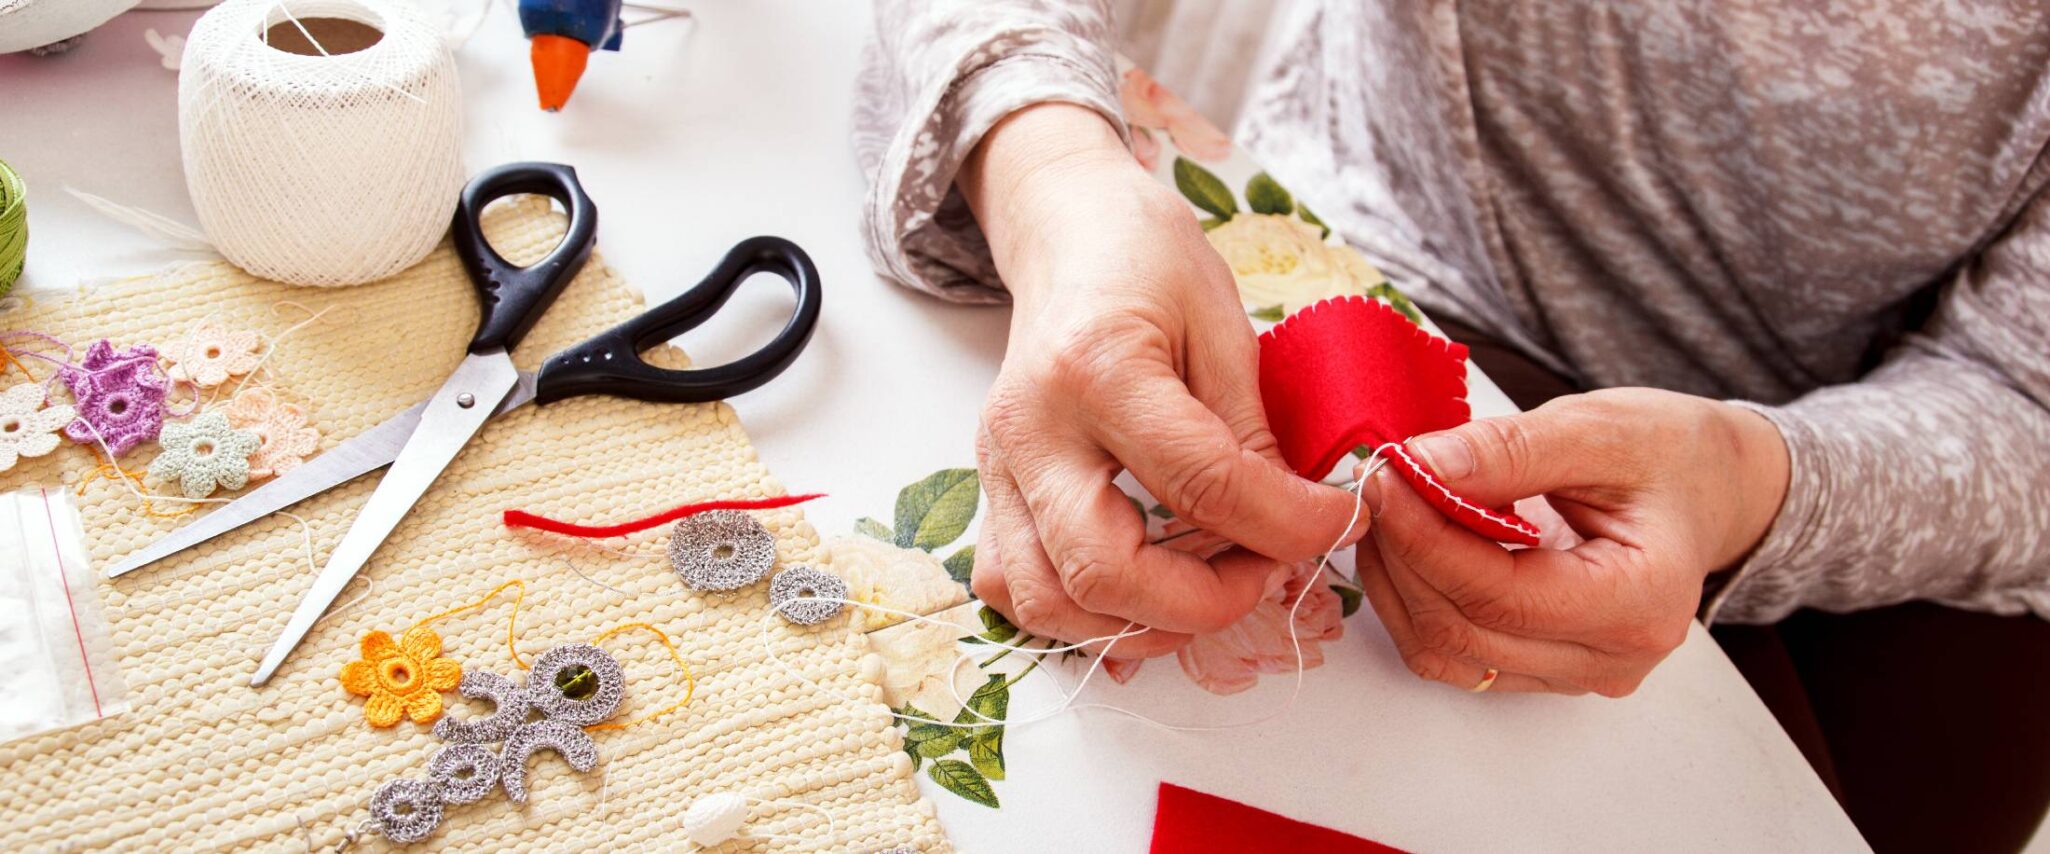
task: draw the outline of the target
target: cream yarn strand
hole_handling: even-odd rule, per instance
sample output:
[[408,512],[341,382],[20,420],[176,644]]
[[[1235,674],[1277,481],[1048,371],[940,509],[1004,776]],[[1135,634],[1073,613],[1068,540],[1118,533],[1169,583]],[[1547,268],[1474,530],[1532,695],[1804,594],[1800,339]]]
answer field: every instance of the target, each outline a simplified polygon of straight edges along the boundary
[[[256,276],[299,285],[331,286],[357,284],[383,278],[414,264],[435,247],[447,229],[466,173],[462,160],[461,105],[455,61],[440,31],[405,0],[227,0],[198,19],[188,38],[179,81],[180,128],[187,184],[203,231],[225,258]],[[319,45],[311,56],[269,46],[265,35],[276,25],[304,34],[308,19],[343,19],[367,25],[383,33],[379,41],[353,53],[335,53]]]

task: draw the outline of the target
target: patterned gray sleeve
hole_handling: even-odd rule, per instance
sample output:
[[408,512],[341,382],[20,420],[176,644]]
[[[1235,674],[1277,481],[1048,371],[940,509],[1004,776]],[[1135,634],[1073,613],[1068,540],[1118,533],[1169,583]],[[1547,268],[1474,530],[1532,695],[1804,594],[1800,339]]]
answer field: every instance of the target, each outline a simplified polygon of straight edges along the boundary
[[877,0],[876,37],[866,50],[854,123],[854,145],[858,161],[870,184],[862,214],[865,243],[879,275],[959,303],[1007,302],[986,243],[953,182],[960,165],[987,130],[1011,112],[1034,103],[1067,102],[1095,109],[1127,134],[1118,106],[1112,27],[1104,0]]
[[1934,318],[1862,382],[1821,388],[1783,407],[1751,406],[1779,426],[1792,452],[1793,476],[1782,512],[1770,532],[1705,616],[1735,622],[1774,622],[1804,605],[1845,612],[1917,598],[2002,612],[2050,614],[2050,395],[2050,228],[2050,198],[2037,198],[2001,238],[1946,286]]

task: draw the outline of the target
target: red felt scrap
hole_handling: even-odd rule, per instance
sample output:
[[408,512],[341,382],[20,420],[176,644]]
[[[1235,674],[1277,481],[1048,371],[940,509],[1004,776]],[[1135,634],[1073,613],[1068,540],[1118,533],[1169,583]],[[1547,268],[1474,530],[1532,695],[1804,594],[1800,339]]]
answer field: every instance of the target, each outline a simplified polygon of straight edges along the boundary
[[1249,852],[1318,852],[1322,854],[1402,854],[1399,849],[1275,814],[1237,802],[1163,782],[1160,786],[1150,854],[1245,854]]
[[1538,529],[1506,508],[1491,508],[1460,498],[1401,448],[1401,443],[1415,436],[1459,426],[1472,418],[1466,399],[1466,346],[1430,334],[1384,303],[1357,295],[1320,301],[1297,312],[1260,337],[1259,383],[1268,419],[1286,464],[1306,478],[1321,479],[1347,454],[1361,445],[1381,449],[1397,473],[1433,506],[1468,529],[1501,542],[1536,546]]

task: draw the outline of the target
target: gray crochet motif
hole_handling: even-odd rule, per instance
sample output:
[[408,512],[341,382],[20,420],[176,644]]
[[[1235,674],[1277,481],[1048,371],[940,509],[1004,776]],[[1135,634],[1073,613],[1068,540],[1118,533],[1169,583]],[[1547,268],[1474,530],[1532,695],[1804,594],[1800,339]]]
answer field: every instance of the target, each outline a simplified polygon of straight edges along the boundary
[[441,788],[434,783],[407,779],[389,781],[377,789],[370,801],[370,811],[380,833],[392,842],[404,844],[420,841],[432,833],[441,821],[443,813]]
[[495,705],[493,713],[484,717],[459,721],[447,713],[434,725],[434,734],[444,741],[456,744],[482,744],[502,741],[527,721],[530,703],[525,688],[501,674],[479,671],[469,671],[464,673],[458,689],[462,696],[472,699],[490,699]]
[[[578,643],[558,646],[544,653],[536,662],[526,681],[526,701],[553,720],[581,726],[599,723],[612,715],[617,709],[624,692],[624,673],[616,659],[595,645]],[[587,668],[596,678],[597,686],[585,699],[572,698],[557,687],[558,674],[575,667]]]
[[442,801],[449,804],[464,804],[477,801],[488,795],[497,784],[501,775],[499,755],[483,744],[452,744],[442,749],[430,761],[427,769],[429,780],[439,786]]
[[758,520],[743,511],[719,510],[701,513],[681,519],[674,526],[668,552],[673,568],[690,588],[702,591],[730,591],[756,583],[773,567],[775,556],[774,540]]
[[837,576],[804,566],[795,566],[777,573],[770,583],[769,599],[771,607],[792,623],[803,625],[814,625],[830,619],[843,609],[842,602],[821,600],[840,600],[848,598],[847,584]]
[[545,747],[555,750],[574,770],[588,773],[598,762],[597,748],[590,736],[579,727],[561,721],[548,719],[521,726],[505,743],[500,761],[500,781],[508,796],[516,803],[524,803],[527,797],[526,780],[527,759],[536,751]]

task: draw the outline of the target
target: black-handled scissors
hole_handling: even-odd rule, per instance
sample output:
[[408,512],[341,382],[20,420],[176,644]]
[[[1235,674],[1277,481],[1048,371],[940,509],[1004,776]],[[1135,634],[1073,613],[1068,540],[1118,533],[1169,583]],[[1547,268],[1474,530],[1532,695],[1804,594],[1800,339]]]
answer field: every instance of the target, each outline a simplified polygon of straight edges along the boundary
[[[453,224],[454,245],[478,291],[482,310],[478,330],[461,365],[429,400],[410,408],[148,546],[107,570],[110,577],[129,572],[387,465],[391,467],[328,560],[251,681],[261,686],[451,461],[489,419],[526,404],[599,394],[662,402],[708,402],[756,389],[786,369],[805,347],[817,323],[822,296],[818,273],[804,250],[782,238],[757,237],[739,242],[703,281],[676,298],[547,359],[538,374],[516,370],[508,354],[586,263],[596,238],[597,211],[568,165],[518,162],[483,172],[465,187]],[[709,321],[750,274],[767,271],[783,277],[796,290],[797,304],[786,327],[763,349],[732,363],[704,369],[672,370],[655,367],[642,360],[641,351]],[[551,196],[569,211],[568,234],[547,257],[527,267],[515,267],[491,248],[481,232],[481,211],[495,199],[523,192]]]

